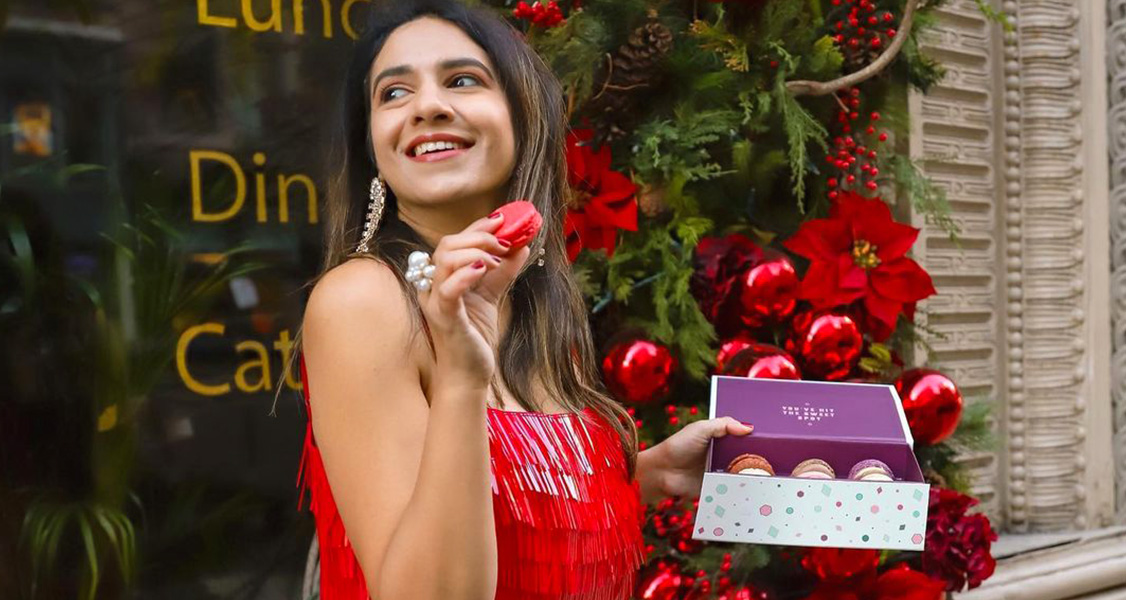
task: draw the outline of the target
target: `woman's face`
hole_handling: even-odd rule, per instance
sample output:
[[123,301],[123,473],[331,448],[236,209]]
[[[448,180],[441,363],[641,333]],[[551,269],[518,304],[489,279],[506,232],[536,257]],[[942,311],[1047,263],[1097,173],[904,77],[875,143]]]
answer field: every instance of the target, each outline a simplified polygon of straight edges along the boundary
[[[425,222],[433,229],[447,229],[451,233],[503,203],[515,160],[515,142],[508,102],[495,75],[496,71],[485,51],[455,25],[436,17],[422,17],[394,29],[373,63],[369,75],[371,97],[370,132],[378,169],[398,199],[399,209],[405,220]],[[437,147],[427,147],[419,141],[442,141]],[[458,147],[448,150],[450,141]],[[426,153],[418,154],[419,145]]]

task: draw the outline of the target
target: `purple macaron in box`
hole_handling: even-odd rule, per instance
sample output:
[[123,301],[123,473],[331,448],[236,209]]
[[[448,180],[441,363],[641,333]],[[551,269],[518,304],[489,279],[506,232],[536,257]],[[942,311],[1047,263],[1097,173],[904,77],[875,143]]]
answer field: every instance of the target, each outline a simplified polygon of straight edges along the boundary
[[712,377],[710,418],[729,416],[754,425],[753,434],[712,439],[693,532],[694,539],[764,544],[922,551],[924,546],[929,490],[913,451],[913,441],[901,403],[892,385],[759,379],[716,375]]

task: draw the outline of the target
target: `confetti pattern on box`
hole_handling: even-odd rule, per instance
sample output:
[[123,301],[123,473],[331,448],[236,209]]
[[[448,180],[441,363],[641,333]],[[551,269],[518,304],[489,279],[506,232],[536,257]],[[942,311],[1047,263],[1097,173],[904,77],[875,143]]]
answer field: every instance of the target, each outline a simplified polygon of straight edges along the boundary
[[766,477],[721,473],[706,473],[693,535],[695,539],[718,541],[805,546],[886,549],[921,551],[924,545],[929,484],[906,482],[815,481],[785,477]]

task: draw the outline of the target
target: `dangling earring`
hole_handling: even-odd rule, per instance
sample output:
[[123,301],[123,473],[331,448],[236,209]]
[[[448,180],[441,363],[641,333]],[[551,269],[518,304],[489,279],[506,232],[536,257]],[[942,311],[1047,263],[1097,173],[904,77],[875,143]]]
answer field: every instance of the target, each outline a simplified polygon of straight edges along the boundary
[[545,263],[544,256],[546,252],[545,248],[541,247],[539,250],[539,257],[536,264],[540,267],[543,267]]
[[369,194],[369,199],[368,212],[361,239],[356,249],[356,253],[369,253],[369,244],[380,223],[385,203],[386,192],[384,183],[378,175],[372,179]]

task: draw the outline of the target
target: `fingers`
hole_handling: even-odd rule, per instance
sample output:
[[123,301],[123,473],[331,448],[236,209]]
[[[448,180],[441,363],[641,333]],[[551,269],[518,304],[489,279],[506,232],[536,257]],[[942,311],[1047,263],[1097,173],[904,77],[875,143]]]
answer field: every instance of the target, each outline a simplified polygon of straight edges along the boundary
[[727,417],[717,418],[706,421],[707,425],[707,433],[712,437],[716,438],[723,437],[728,434],[739,435],[749,435],[753,430],[753,425],[741,422],[732,417]]
[[440,311],[445,314],[450,315],[455,314],[459,309],[460,301],[465,292],[474,286],[488,271],[487,264],[483,258],[462,266],[451,274],[451,275],[436,283],[436,287],[431,290],[432,299],[436,302]]
[[436,254],[434,261],[436,267],[434,279],[436,283],[444,280],[465,266],[480,260],[495,266],[500,265],[503,259],[499,256],[478,248],[460,248],[462,249],[444,251],[440,256]]

